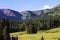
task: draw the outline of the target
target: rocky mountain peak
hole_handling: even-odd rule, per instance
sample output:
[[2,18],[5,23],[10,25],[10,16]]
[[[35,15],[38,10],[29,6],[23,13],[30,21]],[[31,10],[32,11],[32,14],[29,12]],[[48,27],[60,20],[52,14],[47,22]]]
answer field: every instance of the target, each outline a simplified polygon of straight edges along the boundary
[[5,15],[10,16],[15,16],[11,10],[9,9],[0,9]]

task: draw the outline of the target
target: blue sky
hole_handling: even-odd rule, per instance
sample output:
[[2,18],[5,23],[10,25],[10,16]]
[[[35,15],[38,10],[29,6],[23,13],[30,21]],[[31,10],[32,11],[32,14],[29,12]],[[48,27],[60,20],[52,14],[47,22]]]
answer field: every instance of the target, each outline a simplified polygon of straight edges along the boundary
[[46,9],[46,6],[49,8],[53,7],[59,4],[60,4],[60,0],[0,0],[0,8],[4,8],[5,10],[5,8],[14,10],[19,11],[32,10],[30,11],[34,10],[38,10],[41,9],[39,10],[44,9],[44,6]]

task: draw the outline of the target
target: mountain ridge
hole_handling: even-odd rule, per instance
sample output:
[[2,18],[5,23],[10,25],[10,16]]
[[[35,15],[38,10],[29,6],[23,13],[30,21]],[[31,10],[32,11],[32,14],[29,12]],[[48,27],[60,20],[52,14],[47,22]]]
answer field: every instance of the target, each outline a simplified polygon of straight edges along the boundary
[[0,9],[0,17],[2,18],[6,18],[4,19],[8,18],[10,20],[21,20],[21,16],[22,16],[19,12],[9,9]]
[[52,15],[53,17],[56,13],[56,15],[60,15],[60,11],[59,13],[60,9],[60,4],[55,7],[50,9],[41,10],[31,11],[28,11],[30,10],[19,12],[14,10],[8,9],[0,9],[0,19],[3,18],[8,18],[10,20],[25,20],[37,17],[40,16],[38,17],[43,17],[47,16],[45,17],[50,16]]

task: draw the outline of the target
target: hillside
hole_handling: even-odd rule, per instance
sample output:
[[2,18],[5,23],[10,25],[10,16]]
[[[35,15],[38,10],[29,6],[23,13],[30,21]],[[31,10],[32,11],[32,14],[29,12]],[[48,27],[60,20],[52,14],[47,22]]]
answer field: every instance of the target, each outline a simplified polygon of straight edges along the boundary
[[[55,16],[57,15],[60,16],[60,5],[58,5],[57,6],[50,9],[45,9],[45,10],[36,10],[36,11],[30,11],[29,13],[28,11],[23,11],[21,13],[23,15],[23,19],[25,17],[25,19],[28,19],[31,18],[31,17],[36,18],[36,17],[40,17],[41,18],[41,17],[47,17],[47,16]],[[24,16],[24,15],[26,15]],[[26,16],[28,16],[26,17]],[[29,14],[30,13],[30,14]],[[31,16],[32,15],[32,16]],[[34,16],[35,15],[35,16]],[[27,18],[28,17],[28,18]]]
[[11,36],[13,35],[14,37],[18,36],[18,40],[41,40],[42,36],[43,36],[45,40],[58,40],[60,38],[59,34],[60,36],[60,30],[59,32],[60,28],[53,28],[55,29],[51,29],[46,31],[40,31],[36,34],[26,34],[26,32],[20,32],[10,33],[10,37]]
[[22,16],[19,12],[9,9],[0,9],[0,19],[5,18],[5,19],[8,18],[10,20],[21,20],[22,19],[21,16]]

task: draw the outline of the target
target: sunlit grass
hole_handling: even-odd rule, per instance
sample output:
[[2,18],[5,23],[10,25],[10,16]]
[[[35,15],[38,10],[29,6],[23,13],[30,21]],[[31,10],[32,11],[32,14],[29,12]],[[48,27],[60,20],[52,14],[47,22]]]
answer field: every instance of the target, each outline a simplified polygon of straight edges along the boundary
[[51,29],[46,31],[40,31],[36,34],[28,34],[25,32],[20,32],[10,33],[10,36],[14,35],[12,36],[15,36],[13,37],[18,36],[18,40],[41,40],[42,35],[44,38],[44,40],[58,40],[60,37],[60,28],[53,28],[55,29]]

